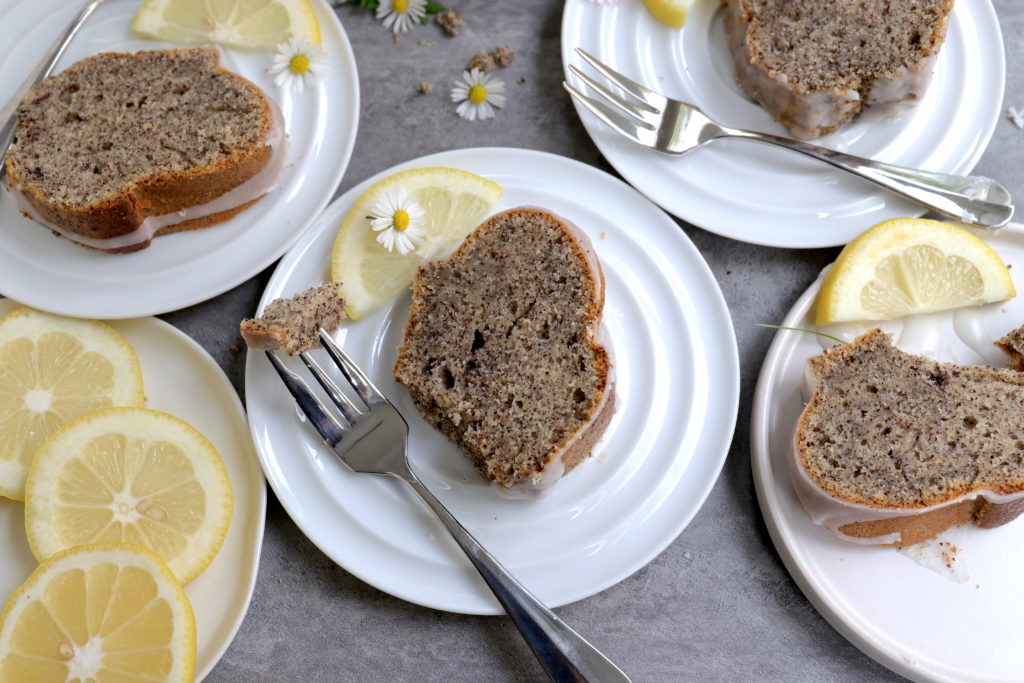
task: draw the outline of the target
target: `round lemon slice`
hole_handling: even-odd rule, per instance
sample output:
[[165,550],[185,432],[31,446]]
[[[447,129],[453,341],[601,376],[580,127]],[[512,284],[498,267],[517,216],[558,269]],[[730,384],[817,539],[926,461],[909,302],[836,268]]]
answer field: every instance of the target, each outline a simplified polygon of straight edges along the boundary
[[131,25],[132,31],[145,38],[186,43],[215,43],[240,47],[273,47],[293,37],[305,39],[315,44],[321,42],[320,27],[314,10],[307,0],[145,0],[137,11]]
[[697,0],[643,0],[644,4],[648,10],[658,21],[670,27],[679,29],[684,27],[689,11]]
[[194,614],[184,591],[165,564],[149,550],[127,544],[102,544],[72,548],[45,561],[11,594],[0,617],[0,681],[31,681],[35,683],[150,681],[193,681],[196,644]]
[[[501,185],[474,174],[453,168],[423,168],[408,170],[389,176],[374,184],[359,198],[342,223],[334,244],[332,258],[332,280],[340,283],[339,294],[345,299],[347,316],[355,320],[360,319],[409,286],[418,266],[427,259],[444,254],[460,241],[487,216],[502,194]],[[426,235],[413,251],[404,255],[395,250],[390,252],[376,240],[378,233],[371,228],[371,211],[380,198],[400,187],[424,209],[423,226]]]
[[64,423],[86,412],[111,406],[141,406],[144,402],[142,375],[134,350],[120,334],[104,323],[58,316],[22,307],[0,318],[0,495],[19,500],[24,498],[24,483],[32,456],[39,444]]
[[817,325],[856,320],[883,320],[910,315],[1001,301],[1015,296],[1015,288],[1007,268],[994,250],[967,230],[948,223],[918,218],[899,218],[885,221],[869,229],[846,246],[825,278],[816,302],[816,321]]
[[170,414],[140,408],[113,408],[86,414],[62,427],[42,444],[36,454],[26,484],[26,529],[30,547],[39,561],[69,547],[102,542],[127,542],[145,546],[162,558],[183,585],[199,574],[212,560],[226,537],[233,508],[233,493],[226,469],[214,446],[194,428]]

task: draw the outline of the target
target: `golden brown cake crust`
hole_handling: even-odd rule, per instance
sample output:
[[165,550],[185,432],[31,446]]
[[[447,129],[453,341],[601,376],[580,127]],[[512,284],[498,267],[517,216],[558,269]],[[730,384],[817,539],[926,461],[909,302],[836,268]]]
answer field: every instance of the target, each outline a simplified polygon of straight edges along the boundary
[[[5,162],[10,181],[40,218],[74,235],[90,239],[106,239],[125,235],[137,229],[147,217],[167,214],[207,203],[256,175],[270,159],[271,149],[265,142],[274,123],[271,105],[262,91],[246,79],[219,66],[219,51],[213,48],[190,48],[181,50],[152,51],[137,53],[102,53],[76,63],[67,70],[45,80],[26,95],[22,102],[15,142],[8,152]],[[91,70],[115,70],[129,61],[152,63],[159,58],[167,62],[188,61],[205,70],[200,76],[230,90],[250,107],[249,118],[258,120],[258,125],[235,137],[250,141],[238,144],[228,152],[208,154],[209,159],[184,169],[155,168],[123,183],[118,192],[101,192],[101,196],[80,201],[54,199],[40,182],[29,176],[29,171],[39,166],[32,160],[22,158],[17,136],[42,136],[48,124],[38,123],[32,131],[24,120],[29,110],[47,106],[61,96],[58,92],[76,79],[84,79]],[[161,228],[156,234],[203,228],[228,219],[254,203],[254,199],[242,205],[199,218]],[[135,245],[102,251],[120,252],[135,251],[149,245],[150,239]],[[32,171],[46,175],[46,170]]]

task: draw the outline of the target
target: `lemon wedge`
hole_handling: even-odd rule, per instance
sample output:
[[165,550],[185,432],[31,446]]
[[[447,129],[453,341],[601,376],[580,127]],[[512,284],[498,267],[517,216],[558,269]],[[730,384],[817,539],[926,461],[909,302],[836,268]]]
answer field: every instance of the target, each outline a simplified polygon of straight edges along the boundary
[[186,43],[215,43],[245,48],[258,47],[273,47],[293,37],[305,39],[315,44],[321,42],[320,27],[314,10],[308,0],[144,0],[134,16],[131,26],[133,32],[145,38]]
[[689,11],[697,0],[643,0],[646,7],[651,14],[660,22],[670,27],[678,29],[683,28]]
[[183,589],[168,568],[156,556],[142,548],[125,544],[105,544],[73,548],[44,561],[9,597],[0,619],[0,680],[40,683],[74,681],[104,683],[118,681],[193,681],[196,644],[194,614]]
[[86,412],[115,405],[140,406],[144,403],[142,376],[135,352],[126,340],[112,328],[101,322],[63,317],[21,307],[0,318],[0,495],[19,500],[23,500],[25,479],[32,456],[38,445],[62,424]]
[[[357,321],[409,286],[417,268],[424,260],[444,254],[460,241],[487,216],[502,194],[501,185],[474,174],[453,168],[423,168],[408,170],[389,176],[374,184],[359,198],[342,223],[334,244],[332,256],[332,280],[340,283],[339,294],[345,299],[347,315]],[[405,254],[389,250],[376,241],[377,233],[371,227],[370,215],[374,206],[383,195],[400,187],[424,209],[423,226],[426,237],[412,252]]]
[[69,547],[104,542],[129,542],[147,547],[164,560],[181,583],[186,583],[208,566],[226,538],[233,507],[233,494],[225,466],[213,445],[189,424],[166,413],[139,408],[112,408],[87,414],[62,427],[38,448],[26,484],[25,524],[30,547],[39,561]]
[[824,280],[816,302],[816,321],[817,325],[856,320],[880,320],[1001,301],[1014,297],[1016,293],[1009,271],[994,250],[967,230],[948,223],[918,218],[898,218],[882,222],[863,233],[845,247]]

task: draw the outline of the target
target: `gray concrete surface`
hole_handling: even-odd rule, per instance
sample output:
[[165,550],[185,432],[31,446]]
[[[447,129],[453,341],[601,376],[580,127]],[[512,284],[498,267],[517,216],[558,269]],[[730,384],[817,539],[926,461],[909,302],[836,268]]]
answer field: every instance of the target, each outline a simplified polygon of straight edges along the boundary
[[[749,419],[755,380],[772,334],[754,322],[779,320],[837,250],[782,250],[746,245],[679,223],[708,260],[730,306],[739,344],[742,378],[738,425],[725,468],[701,512],[671,546],[637,574],[596,596],[556,611],[594,642],[637,681],[775,681],[891,680],[899,678],[857,650],[818,615],[788,574],[775,551],[757,506],[749,463]],[[431,25],[395,43],[367,12],[348,5],[337,10],[356,49],[363,99],[359,135],[352,160],[339,193],[391,165],[432,152],[470,146],[520,146],[549,151],[611,170],[587,136],[560,86],[560,3],[549,0],[449,0],[470,22],[462,35],[450,41]],[[369,587],[332,563],[303,536],[271,494],[258,583],[250,611],[232,645],[208,681],[524,681],[541,679],[543,675],[507,618],[452,615],[409,604]],[[244,354],[233,353],[238,319],[254,311],[269,271],[216,299],[163,317],[193,336],[213,354],[242,393]],[[509,88],[509,103],[496,120],[471,125],[455,118],[447,98],[448,85],[475,51],[508,44],[519,57],[502,75]],[[1024,133],[1002,118],[977,172],[1002,180],[1024,201]],[[994,0],[1006,39],[1009,69],[1005,106],[1024,108],[1024,1]],[[435,91],[426,97],[414,93],[420,80],[434,81]],[[420,38],[439,45],[419,46]]]

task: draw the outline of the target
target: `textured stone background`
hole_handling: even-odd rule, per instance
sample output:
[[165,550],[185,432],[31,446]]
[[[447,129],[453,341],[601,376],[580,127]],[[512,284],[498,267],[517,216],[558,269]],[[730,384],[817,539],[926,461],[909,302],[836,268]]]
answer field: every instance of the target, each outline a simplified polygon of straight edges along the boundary
[[[793,582],[774,550],[756,503],[749,463],[749,420],[755,379],[773,333],[753,323],[780,319],[837,250],[795,251],[746,245],[679,223],[706,257],[730,305],[739,343],[742,378],[739,419],[727,463],[706,504],[686,530],[659,557],[635,575],[596,596],[558,610],[559,615],[596,644],[637,681],[720,680],[889,680],[899,678],[854,648],[818,615]],[[339,193],[389,166],[432,152],[471,146],[518,146],[550,151],[612,171],[588,138],[561,86],[560,41],[561,4],[550,0],[450,0],[467,17],[468,25],[459,38],[448,40],[433,26],[421,28],[396,43],[366,10],[346,6],[337,10],[353,44],[360,74],[362,105],[358,141]],[[251,608],[231,647],[208,681],[515,681],[540,679],[543,675],[507,618],[452,615],[409,604],[371,588],[332,563],[302,535],[271,494],[259,578]],[[223,366],[241,393],[244,357],[229,350],[237,342],[237,319],[253,312],[270,271],[213,300],[163,317],[195,337]],[[508,104],[495,121],[470,124],[455,117],[447,96],[451,81],[475,52],[499,44],[510,45],[518,57],[501,75],[509,90]],[[1000,179],[1024,200],[1024,134],[1003,118],[976,173]],[[1009,71],[1005,106],[1024,108],[1024,1],[995,0],[1006,40]],[[425,98],[414,91],[421,79],[435,82],[435,91]],[[438,42],[437,46],[419,46],[419,39]]]

